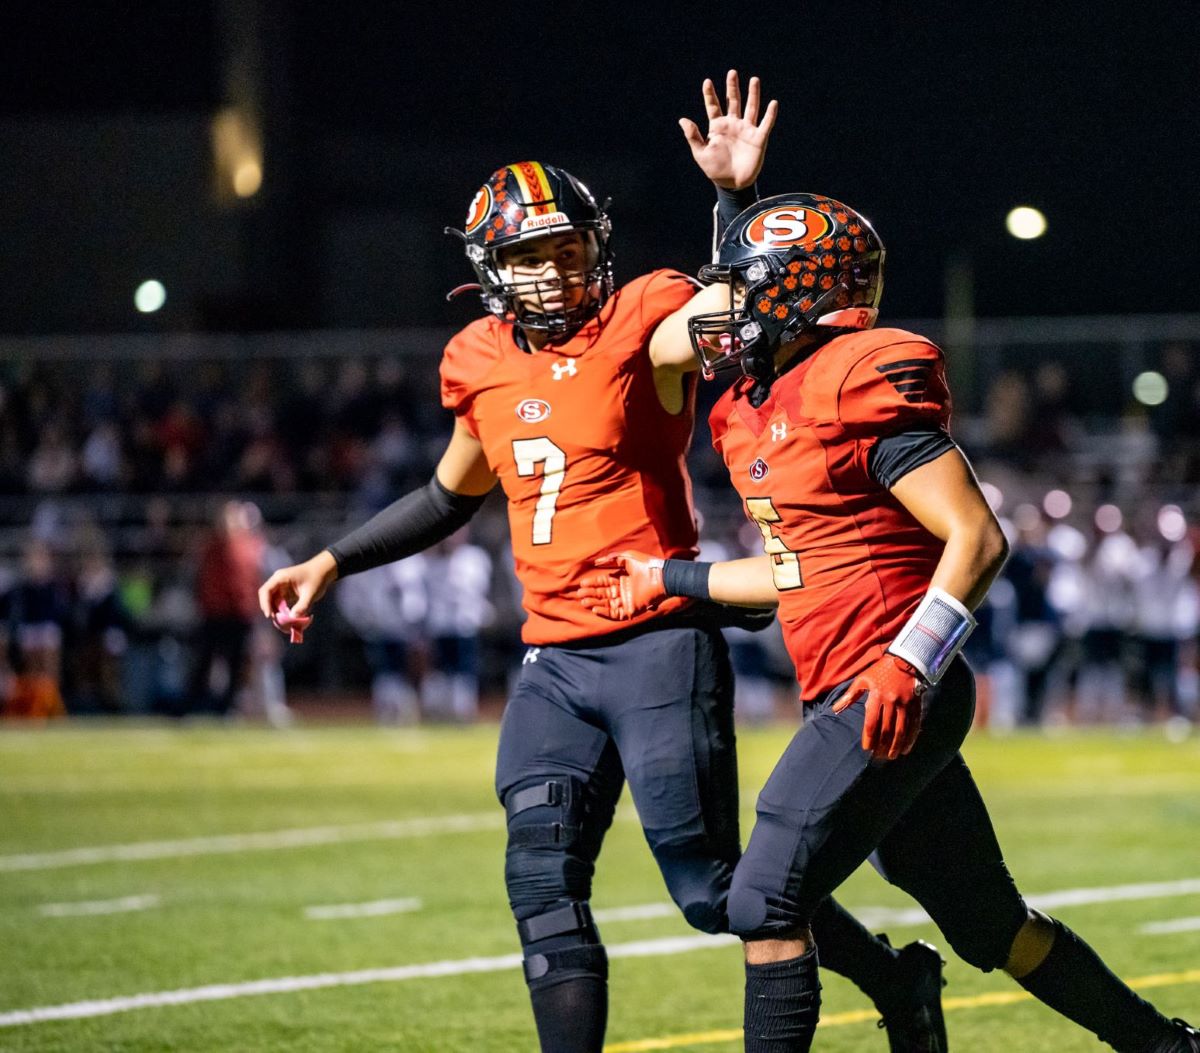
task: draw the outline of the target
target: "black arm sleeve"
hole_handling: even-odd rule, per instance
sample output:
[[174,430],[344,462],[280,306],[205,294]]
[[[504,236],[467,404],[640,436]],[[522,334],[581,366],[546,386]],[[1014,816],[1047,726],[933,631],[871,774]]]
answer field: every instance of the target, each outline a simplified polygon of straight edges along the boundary
[[337,565],[339,578],[399,560],[422,550],[444,539],[469,521],[485,501],[486,495],[475,496],[459,494],[445,488],[434,476],[426,486],[407,494],[382,510],[367,522],[327,547]]
[[886,489],[893,487],[904,475],[930,462],[956,446],[947,432],[940,427],[920,430],[914,430],[879,439],[868,453],[868,469],[873,479]]
[[714,209],[713,253],[715,258],[718,244],[726,229],[740,213],[755,203],[758,199],[757,184],[740,190],[717,187],[717,203]]

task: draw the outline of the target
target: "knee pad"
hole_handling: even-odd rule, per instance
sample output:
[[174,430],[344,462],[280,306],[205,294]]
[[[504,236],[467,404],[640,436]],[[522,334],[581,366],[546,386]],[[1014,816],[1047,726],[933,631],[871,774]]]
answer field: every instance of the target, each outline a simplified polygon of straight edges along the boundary
[[753,888],[735,886],[729,893],[727,909],[729,931],[744,940],[776,938],[776,934],[766,929],[768,912],[766,899],[763,893]]
[[728,931],[727,903],[733,868],[732,864],[715,856],[708,841],[703,839],[694,839],[688,842],[667,847],[651,845],[671,896],[690,925],[699,931],[714,934]]
[[939,926],[956,954],[971,965],[985,972],[1001,968],[1007,963],[1015,937],[1029,916],[1022,901],[1020,910],[997,907],[984,911],[955,911],[952,918],[938,919]]
[[605,981],[608,973],[607,956],[602,945],[588,903],[573,901],[518,921],[518,933],[524,952],[524,971],[527,984],[533,990],[547,988],[568,980],[590,977]]
[[511,907],[518,918],[527,917],[544,909],[546,905],[565,899],[584,901],[589,898],[595,852],[590,845],[585,829],[584,784],[567,776],[519,785],[506,795],[505,803],[508,829],[505,874]]

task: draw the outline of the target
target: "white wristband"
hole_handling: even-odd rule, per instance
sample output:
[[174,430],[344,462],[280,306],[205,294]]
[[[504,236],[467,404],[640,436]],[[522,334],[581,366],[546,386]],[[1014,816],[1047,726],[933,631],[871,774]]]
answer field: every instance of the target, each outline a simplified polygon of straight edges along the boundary
[[903,659],[919,670],[930,684],[936,684],[959,652],[977,623],[969,610],[957,599],[937,587],[931,587],[889,648],[888,652]]

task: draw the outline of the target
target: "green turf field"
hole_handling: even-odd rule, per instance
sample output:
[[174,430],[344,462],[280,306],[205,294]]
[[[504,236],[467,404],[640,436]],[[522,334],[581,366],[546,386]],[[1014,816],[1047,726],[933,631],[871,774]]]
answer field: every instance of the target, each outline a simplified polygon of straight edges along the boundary
[[[0,733],[0,1051],[500,1051],[533,1049],[532,1027],[502,886],[503,825],[489,785],[496,729],[387,731],[365,728],[290,730],[80,726]],[[1154,984],[1147,994],[1171,1015],[1200,1015],[1200,738],[1173,744],[1149,732],[1139,736],[971,739],[968,752],[1018,880],[1028,894],[1100,889],[1054,911],[1093,942],[1121,976]],[[627,802],[606,844],[593,903],[598,912],[644,907],[600,923],[613,954],[610,1050],[736,1050],[740,1010],[739,948],[696,940],[681,918],[655,909],[667,898]],[[982,975],[949,956],[948,1026],[955,1051],[1094,1051],[1094,1040],[1028,1000],[1005,998],[1017,989],[1004,975]],[[839,978],[826,976],[821,1051],[885,1050],[865,998]],[[840,897],[900,941],[938,938],[932,927],[896,913],[913,905],[867,870],[854,875]],[[741,734],[744,805],[788,736],[784,728]],[[20,1011],[88,1003],[71,1019],[31,1020]],[[150,997],[114,1014],[112,999],[177,991],[178,1005]],[[252,995],[241,984],[293,978]],[[1143,932],[1146,924],[1169,922],[1173,931]]]

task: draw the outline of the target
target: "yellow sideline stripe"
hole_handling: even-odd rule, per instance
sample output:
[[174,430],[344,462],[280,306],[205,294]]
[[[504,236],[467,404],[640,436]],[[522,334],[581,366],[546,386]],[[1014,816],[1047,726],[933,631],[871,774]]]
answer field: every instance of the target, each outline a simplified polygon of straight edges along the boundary
[[[676,1049],[692,1046],[735,1042],[742,1040],[742,1029],[717,1030],[616,1043],[604,1046],[604,1053],[645,1053],[649,1051]],[[1024,991],[1011,991],[944,999],[943,1010],[952,1010],[1007,1005],[1032,1000],[1032,996]],[[1200,968],[1176,973],[1157,974],[1126,981],[1131,988],[1140,989],[1196,983],[1200,983]],[[878,1014],[874,1009],[850,1011],[821,1017],[818,1027],[835,1027],[878,1019]]]

